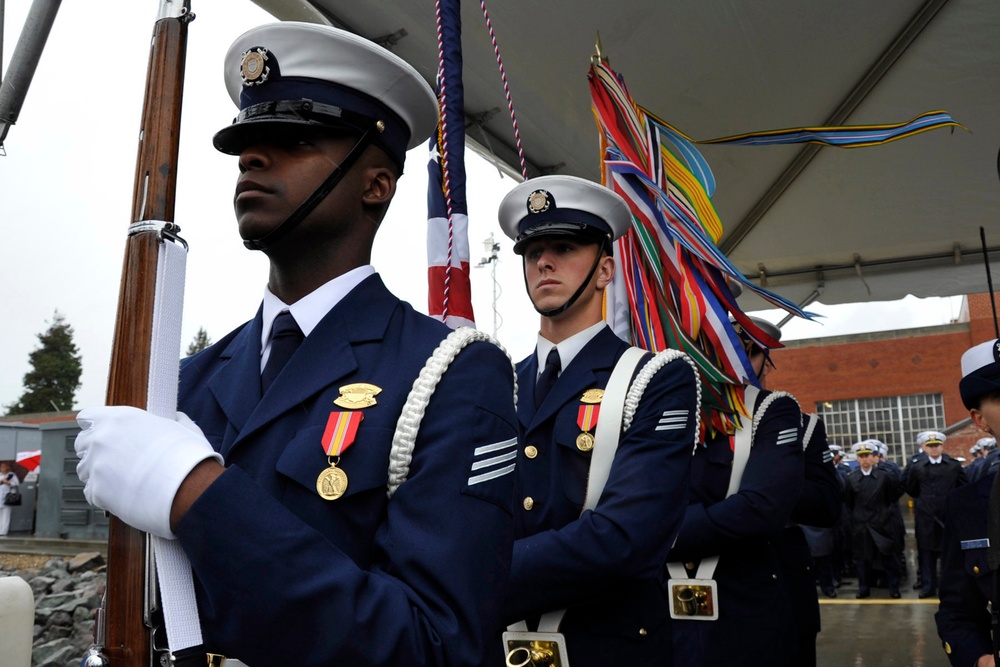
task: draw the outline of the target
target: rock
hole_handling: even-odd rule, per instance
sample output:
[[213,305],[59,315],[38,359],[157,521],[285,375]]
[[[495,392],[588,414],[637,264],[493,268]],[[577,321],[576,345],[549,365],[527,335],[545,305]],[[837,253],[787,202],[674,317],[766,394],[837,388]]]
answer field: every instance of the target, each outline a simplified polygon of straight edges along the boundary
[[79,554],[72,559],[67,564],[67,570],[70,574],[80,571],[92,570],[104,564],[104,557],[98,552],[89,552]]
[[33,593],[36,597],[49,591],[54,583],[57,581],[55,578],[46,576],[39,575],[28,580],[28,583]]
[[65,665],[75,648],[70,640],[64,638],[60,638],[35,647],[32,653],[32,663],[33,667],[40,667],[52,665]]

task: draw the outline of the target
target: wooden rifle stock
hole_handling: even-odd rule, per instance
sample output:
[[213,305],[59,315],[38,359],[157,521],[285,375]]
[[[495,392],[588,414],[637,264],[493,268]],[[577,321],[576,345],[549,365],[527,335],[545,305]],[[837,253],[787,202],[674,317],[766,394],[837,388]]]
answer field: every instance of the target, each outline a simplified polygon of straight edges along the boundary
[[[184,72],[188,22],[193,18],[187,1],[161,0],[160,11],[153,32],[138,149],[130,230],[126,245],[107,391],[107,404],[147,408],[147,401],[158,250],[163,223],[173,223]],[[147,567],[147,542],[145,534],[112,517],[109,528],[107,584],[104,614],[104,652],[113,667],[148,667],[151,663],[151,633],[146,616]]]

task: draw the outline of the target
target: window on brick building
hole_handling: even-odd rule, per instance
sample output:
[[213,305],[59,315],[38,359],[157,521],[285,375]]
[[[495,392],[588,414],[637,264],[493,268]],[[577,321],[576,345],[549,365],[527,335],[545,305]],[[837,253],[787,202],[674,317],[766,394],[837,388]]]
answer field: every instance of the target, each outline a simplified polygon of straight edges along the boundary
[[817,403],[816,412],[824,420],[829,442],[839,444],[847,449],[854,443],[864,439],[873,438],[880,440],[888,446],[888,458],[903,466],[916,451],[915,440],[917,432],[934,429],[943,430],[945,426],[943,394],[917,394],[902,396],[867,398],[831,401]]

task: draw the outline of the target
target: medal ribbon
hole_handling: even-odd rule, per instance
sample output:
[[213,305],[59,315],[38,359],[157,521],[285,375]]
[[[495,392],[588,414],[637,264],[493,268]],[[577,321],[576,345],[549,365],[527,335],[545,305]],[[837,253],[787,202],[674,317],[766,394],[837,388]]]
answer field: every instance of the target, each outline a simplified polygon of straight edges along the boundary
[[600,404],[582,404],[579,409],[577,423],[582,432],[589,432],[596,427],[600,410]]
[[363,413],[358,411],[346,411],[342,412],[331,412],[321,442],[323,449],[328,456],[339,456],[349,447],[353,444],[359,426],[364,417]]

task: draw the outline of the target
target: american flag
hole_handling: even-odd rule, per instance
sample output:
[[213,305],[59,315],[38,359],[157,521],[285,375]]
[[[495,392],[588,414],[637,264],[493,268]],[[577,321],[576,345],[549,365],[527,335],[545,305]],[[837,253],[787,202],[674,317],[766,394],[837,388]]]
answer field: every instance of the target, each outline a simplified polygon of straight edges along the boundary
[[460,0],[437,0],[436,9],[439,55],[437,86],[440,114],[438,131],[430,143],[430,157],[428,163],[428,217],[427,240],[428,266],[428,314],[452,327],[475,326],[470,287],[470,251],[468,239],[468,212],[466,196],[464,155],[465,137],[464,94],[462,80],[461,21]]

